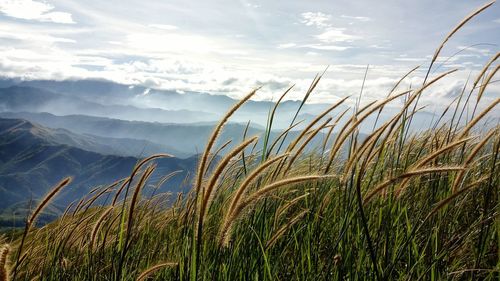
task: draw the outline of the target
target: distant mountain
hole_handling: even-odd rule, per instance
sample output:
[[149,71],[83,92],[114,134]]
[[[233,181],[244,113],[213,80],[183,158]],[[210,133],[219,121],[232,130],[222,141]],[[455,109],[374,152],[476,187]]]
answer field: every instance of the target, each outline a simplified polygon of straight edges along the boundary
[[[66,176],[74,176],[73,182],[60,193],[54,203],[60,210],[73,201],[80,198],[96,186],[110,183],[114,181],[128,176],[138,159],[134,157],[125,157],[110,155],[105,155],[62,144],[56,143],[61,136],[50,135],[51,130],[24,120],[14,119],[0,119],[0,210],[12,210],[14,205],[25,209],[30,199],[36,200],[44,196],[51,187]],[[183,172],[171,179],[160,191],[181,191],[182,181],[194,170],[197,160],[194,156],[187,159],[167,158],[156,161],[157,171],[153,176],[153,181],[158,180],[161,176],[173,171],[182,170]]]
[[[113,118],[117,119],[169,123],[183,123],[214,122],[220,118],[237,100],[224,95],[214,95],[206,93],[192,92],[181,92],[170,90],[162,90],[136,85],[126,85],[104,80],[64,80],[60,81],[44,80],[0,79],[0,87],[12,87],[33,88],[47,91],[57,94],[60,98],[64,97],[63,103],[55,103],[57,107],[47,106],[42,110],[38,107],[25,108],[19,107],[11,111],[47,112],[59,115],[77,114]],[[266,127],[269,111],[274,107],[274,102],[266,101],[255,101],[249,100],[231,118],[231,122],[245,123],[249,120],[255,125]],[[286,100],[280,104],[274,118],[273,128],[280,130],[287,128],[300,105],[301,101]],[[306,103],[302,108],[297,120],[310,120],[310,116],[316,116],[331,105],[326,103],[314,104]],[[416,129],[427,129],[431,121],[438,117],[429,112],[421,111],[414,116],[414,124]],[[379,121],[388,120],[398,112],[398,108],[387,106],[381,115]],[[360,128],[364,133],[372,131],[375,116],[371,116],[364,122]],[[349,108],[346,103],[334,110],[331,115],[335,115]],[[0,94],[0,111],[9,111],[7,107],[2,108],[2,98]],[[339,99],[348,93],[338,93]],[[243,92],[251,89],[242,89]],[[302,128],[300,124],[297,129]]]
[[[53,144],[62,144],[106,155],[129,156],[135,157],[142,156],[146,156],[159,153],[168,153],[183,158],[190,156],[191,154],[187,154],[174,149],[167,146],[151,142],[146,140],[142,140],[127,138],[113,138],[96,136],[89,134],[76,134],[66,129],[56,128],[55,129],[31,124],[33,125],[30,129],[30,133],[39,138],[50,142]],[[7,120],[0,120],[1,128],[6,124],[9,125],[10,120],[6,119]]]
[[186,123],[213,120],[218,120],[215,114],[200,111],[180,110],[166,110],[158,108],[140,108],[135,106],[109,103],[99,103],[84,99],[76,95],[70,96],[61,94],[48,90],[31,87],[12,86],[5,88],[0,88],[0,111],[50,112],[54,114],[62,115],[73,114],[84,114],[93,116],[108,117],[127,120],[154,121],[177,123]]
[[[50,128],[63,128],[79,134],[89,134],[102,137],[115,138],[140,139],[164,145],[172,148],[184,154],[193,155],[204,149],[205,144],[215,125],[191,124],[170,124],[151,122],[130,121],[114,119],[80,115],[57,116],[52,114],[44,113],[9,112],[7,113],[0,113],[0,117],[5,118],[23,118]],[[234,144],[242,139],[246,125],[230,123],[225,128],[220,138],[222,143],[232,138]],[[247,134],[250,136],[262,134],[263,130],[251,127]]]
[[[210,135],[214,127],[213,123],[209,125],[199,124],[169,124],[153,122],[148,122],[130,121],[106,118],[78,115],[58,116],[48,113],[4,112],[0,112],[0,118],[18,118],[25,119],[52,128],[62,128],[80,134],[90,134],[96,136],[111,138],[142,139],[155,143],[162,144],[177,151],[182,155],[193,155],[199,153],[203,150]],[[229,123],[224,128],[219,138],[218,145],[222,144],[231,139],[232,143],[228,146],[226,150],[241,142],[246,125],[235,123]],[[262,137],[264,130],[250,126],[247,132],[247,136],[257,136]],[[286,145],[301,132],[291,130],[284,144]],[[310,143],[314,146],[322,142],[324,135],[321,133]],[[270,137],[271,141],[278,137],[281,131],[273,131]],[[261,139],[255,149],[261,149],[263,144]]]
[[[105,105],[146,108],[162,109],[166,111],[177,111],[200,112],[199,116],[190,116],[186,118],[179,114],[178,118],[166,114],[163,116],[159,114],[144,116],[130,110],[125,110],[119,115],[108,115],[96,114],[94,109],[86,112],[78,111],[72,113],[108,117],[130,120],[153,121],[172,123],[184,123],[213,120],[220,118],[227,110],[238,101],[224,95],[214,95],[205,93],[193,92],[180,93],[172,90],[162,90],[134,85],[125,85],[103,80],[64,80],[60,81],[46,80],[13,81],[5,80],[0,85],[11,86],[15,85],[25,88],[34,88],[52,92],[70,98],[77,98],[79,103],[83,101]],[[236,122],[246,122],[251,119],[254,124],[266,126],[267,116],[274,103],[267,101],[248,101],[237,111],[232,120]],[[275,118],[275,128],[286,128],[300,105],[301,101],[284,101],[280,105]],[[306,104],[301,111],[315,116],[329,106],[328,104]],[[63,113],[50,110],[37,110],[53,113],[57,115],[66,115],[71,113]],[[23,110],[32,112],[34,110]]]

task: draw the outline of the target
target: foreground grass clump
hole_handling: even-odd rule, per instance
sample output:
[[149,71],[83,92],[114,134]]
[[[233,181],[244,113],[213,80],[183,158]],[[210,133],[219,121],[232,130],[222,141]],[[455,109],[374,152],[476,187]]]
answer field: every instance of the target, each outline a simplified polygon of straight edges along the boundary
[[[253,91],[231,109],[215,129],[200,160],[192,191],[185,195],[159,194],[147,196],[141,192],[155,168],[154,159],[169,155],[154,155],[138,163],[129,178],[95,190],[69,208],[60,219],[41,228],[35,228],[36,216],[70,180],[65,179],[42,201],[29,218],[23,235],[11,241],[1,241],[0,258],[0,280],[158,280],[311,280],[368,279],[387,280],[498,279],[500,268],[498,244],[500,231],[498,187],[500,178],[498,168],[500,141],[500,127],[496,124],[483,131],[478,128],[499,103],[500,99],[484,105],[484,92],[498,68],[489,72],[498,57],[497,53],[477,77],[471,90],[465,89],[432,125],[430,130],[414,133],[410,131],[413,116],[419,110],[418,99],[432,84],[455,71],[450,71],[428,78],[419,88],[399,92],[397,84],[386,99],[356,108],[350,117],[346,111],[336,112],[346,99],[340,100],[308,124],[298,137],[285,146],[286,130],[277,140],[269,139],[273,116],[279,102],[271,112],[262,151],[254,150],[257,137],[249,137],[217,159],[217,140],[220,132],[233,113],[253,95]],[[404,106],[393,117],[375,124],[373,133],[359,138],[359,127],[368,117],[380,115],[386,105],[397,99],[404,99]],[[320,132],[326,132],[323,146],[311,151],[305,147]],[[107,198],[108,206],[93,206],[99,198]],[[319,75],[305,95],[304,103],[320,79]],[[435,62],[442,47],[434,55]]]

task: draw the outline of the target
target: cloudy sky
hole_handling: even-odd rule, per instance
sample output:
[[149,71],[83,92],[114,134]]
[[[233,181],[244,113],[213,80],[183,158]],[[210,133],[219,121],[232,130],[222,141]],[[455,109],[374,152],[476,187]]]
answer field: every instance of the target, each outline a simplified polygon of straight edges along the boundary
[[[265,85],[256,99],[276,99],[285,88],[292,84],[297,84],[289,98],[299,99],[315,74],[329,67],[324,79],[311,99],[316,102],[329,102],[343,96],[359,92],[367,65],[369,65],[365,94],[366,99],[384,97],[395,81],[413,67],[423,65],[422,71],[417,72],[408,79],[403,87],[419,83],[434,51],[446,35],[463,17],[487,2],[472,0],[367,1],[335,0],[288,1],[230,0],[193,1],[189,0],[84,0],[0,0],[0,75],[27,79],[104,78],[123,83],[140,84],[156,88],[200,91],[237,97],[243,95],[252,87]],[[429,97],[429,101],[444,101],[461,88],[469,73],[473,74],[500,49],[500,4],[496,4],[475,18],[448,42],[433,75],[456,67],[460,69],[453,78],[437,85]],[[491,90],[499,89],[495,83]]]

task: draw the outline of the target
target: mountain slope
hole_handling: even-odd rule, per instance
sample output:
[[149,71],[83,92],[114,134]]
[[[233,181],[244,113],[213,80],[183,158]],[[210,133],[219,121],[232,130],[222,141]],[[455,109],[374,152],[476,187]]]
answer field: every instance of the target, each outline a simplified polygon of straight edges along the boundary
[[[24,87],[36,88],[56,93],[69,99],[74,98],[104,105],[131,106],[145,108],[160,108],[167,111],[178,111],[203,112],[199,117],[205,121],[217,119],[233,105],[238,101],[225,95],[214,95],[206,93],[192,92],[181,93],[170,90],[160,90],[141,86],[125,85],[103,80],[64,80],[60,81],[46,80],[32,80],[30,81],[12,81],[9,85],[16,85]],[[251,119],[254,124],[265,126],[269,110],[274,106],[274,102],[264,101],[247,101],[235,114],[232,119],[237,122],[246,122]],[[300,101],[282,101],[274,121],[276,128],[286,128],[301,103]],[[190,122],[183,118],[154,119],[162,116],[149,116],[149,119],[135,117],[134,119],[114,115],[109,117],[132,120],[153,121],[175,123],[197,122],[203,120],[194,120],[197,116],[191,116]],[[315,115],[329,106],[328,104],[307,104],[302,108],[302,112]],[[81,114],[99,116],[103,115],[92,114],[92,110],[87,112],[74,112],[70,114]],[[43,110],[59,115],[68,115],[48,110]]]
[[154,121],[162,122],[185,123],[197,122],[218,119],[215,114],[200,111],[180,110],[166,110],[152,107],[148,108],[140,108],[135,106],[109,103],[99,103],[83,99],[77,95],[70,96],[57,93],[48,90],[30,87],[12,86],[7,88],[0,88],[0,111],[17,111],[40,112],[49,112],[60,115],[75,114],[84,114],[93,116],[110,117],[127,120]]
[[[0,118],[19,118],[24,119],[52,128],[63,128],[79,134],[90,134],[96,136],[111,138],[143,139],[155,143],[161,144],[180,152],[181,157],[185,155],[192,155],[200,153],[204,148],[207,140],[214,128],[214,124],[170,124],[151,122],[130,121],[114,119],[80,115],[57,116],[49,113],[5,112],[0,112]],[[218,140],[219,145],[231,139],[232,141],[225,151],[242,140],[246,125],[235,123],[228,123],[224,128]],[[262,137],[264,130],[250,126],[246,136],[257,136]],[[311,142],[311,147],[318,145],[324,140],[324,133],[319,133],[315,139]],[[285,141],[285,146],[301,132],[295,131],[291,131]],[[269,137],[272,142],[282,131],[273,131]],[[261,137],[256,149],[262,148],[263,142]]]
[[[24,120],[8,119],[0,119],[0,199],[0,210],[5,209],[11,206],[42,197],[53,185],[66,176],[74,176],[72,184],[63,190],[58,196],[54,203],[62,208],[86,194],[97,185],[108,184],[114,181],[128,176],[138,159],[133,157],[123,157],[96,153],[65,145],[55,143],[50,139],[45,138],[41,132],[46,129]],[[185,159],[167,158],[156,161],[157,171],[153,177],[153,181],[158,180],[161,176],[177,170],[184,171],[170,180],[167,186],[174,187],[168,190],[179,190],[185,177],[195,169],[196,157]],[[167,191],[164,187],[161,191]]]
[[[118,138],[141,139],[160,144],[170,147],[183,153],[193,155],[204,148],[206,141],[214,127],[214,124],[170,124],[151,122],[130,121],[81,115],[57,116],[49,113],[5,112],[0,114],[1,118],[20,118],[29,120],[50,128],[63,128],[79,134],[89,134],[102,137]],[[245,125],[231,123],[225,126],[221,139],[225,141],[231,139],[235,142],[242,138],[245,127]],[[260,134],[264,131],[251,127],[247,135],[255,135]]]

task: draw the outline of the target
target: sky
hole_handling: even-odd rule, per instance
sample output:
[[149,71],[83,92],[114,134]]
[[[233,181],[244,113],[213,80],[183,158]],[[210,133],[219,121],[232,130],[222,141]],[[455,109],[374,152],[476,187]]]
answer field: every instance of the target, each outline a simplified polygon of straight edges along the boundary
[[[28,79],[67,79],[98,78],[129,84],[138,84],[154,88],[175,90],[179,92],[196,91],[240,97],[255,87],[263,86],[255,98],[262,100],[276,100],[287,87],[296,85],[287,99],[300,99],[316,74],[328,69],[310,100],[314,102],[332,102],[348,95],[358,95],[366,72],[363,94],[364,101],[383,98],[398,79],[415,66],[422,66],[402,84],[402,90],[421,83],[434,51],[453,27],[472,11],[486,3],[485,1],[467,0],[372,1],[322,0],[301,1],[215,0],[200,1],[180,0],[84,0],[0,0],[0,76]],[[500,7],[498,2],[471,21],[446,44],[430,77],[454,68],[460,69],[453,76],[434,87],[423,99],[431,104],[445,104],[461,90],[468,76],[474,77],[486,62],[500,50]],[[491,85],[491,92],[500,93],[498,82]]]

